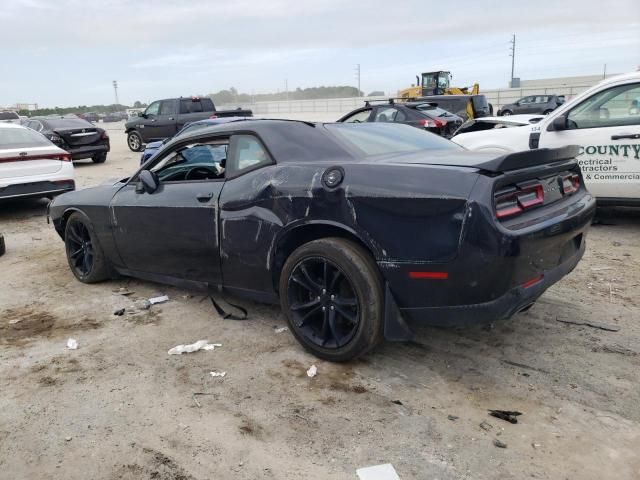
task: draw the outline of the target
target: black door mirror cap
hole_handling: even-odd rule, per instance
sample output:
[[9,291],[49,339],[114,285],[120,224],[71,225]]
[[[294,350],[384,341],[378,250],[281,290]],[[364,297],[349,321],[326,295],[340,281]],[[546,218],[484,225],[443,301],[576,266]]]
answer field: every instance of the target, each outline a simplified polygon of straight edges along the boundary
[[567,128],[567,119],[566,115],[560,115],[556,117],[555,117],[552,122],[548,125],[547,131],[559,131],[566,130]]
[[160,184],[159,178],[156,173],[149,170],[142,170],[139,175],[139,182],[135,189],[137,193],[140,185],[142,189],[145,193],[152,194],[157,190]]

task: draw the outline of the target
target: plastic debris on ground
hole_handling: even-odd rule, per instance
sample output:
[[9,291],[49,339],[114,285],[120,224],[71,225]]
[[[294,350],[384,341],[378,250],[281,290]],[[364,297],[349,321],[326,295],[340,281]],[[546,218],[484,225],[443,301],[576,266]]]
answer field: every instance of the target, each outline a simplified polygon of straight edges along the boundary
[[382,464],[380,465],[374,466],[357,469],[356,473],[359,479],[360,480],[401,480],[394,468],[391,464]]
[[78,348],[78,343],[76,339],[70,338],[69,338],[66,345],[68,349],[74,350]]
[[168,352],[169,355],[179,355],[183,353],[190,353],[195,352],[201,350],[213,350],[217,347],[221,347],[223,345],[214,343],[210,344],[207,340],[199,340],[194,343],[185,345],[178,345],[170,349]]
[[317,372],[317,367],[314,365],[312,365],[306,372],[308,377],[312,378],[316,376]]
[[493,442],[494,445],[499,448],[507,448],[507,444],[503,442],[498,439],[494,439]]
[[125,308],[122,308],[115,310],[113,314],[116,316],[120,316],[124,315],[125,311]]
[[217,372],[211,371],[209,373],[211,377],[220,377],[222,378],[226,376],[226,372],[225,371],[221,372]]
[[518,422],[517,416],[519,416],[523,413],[516,411],[494,410],[489,410],[489,415],[509,422],[513,424],[517,424]]
[[277,334],[282,333],[286,331],[288,331],[288,327],[274,327],[274,332]]
[[167,295],[162,295],[162,296],[153,297],[148,299],[149,303],[152,305],[160,303],[168,302],[169,298]]

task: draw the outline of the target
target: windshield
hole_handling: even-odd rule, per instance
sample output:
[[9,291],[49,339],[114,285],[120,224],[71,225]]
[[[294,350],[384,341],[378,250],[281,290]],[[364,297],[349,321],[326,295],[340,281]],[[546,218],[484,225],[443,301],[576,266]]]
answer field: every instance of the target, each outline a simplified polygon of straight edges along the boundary
[[451,113],[441,108],[428,104],[418,105],[416,108],[417,110],[428,113],[431,116],[441,117],[445,117],[452,116]]
[[19,116],[14,112],[0,112],[0,120],[10,120],[19,119]]
[[364,123],[360,124],[348,123],[340,123],[336,124],[325,124],[326,128],[337,137],[354,147],[366,156],[416,152],[424,150],[441,150],[445,149],[462,150],[462,147],[439,136],[407,125],[383,123]]
[[95,128],[93,124],[90,123],[85,120],[78,118],[49,118],[40,120],[52,129],[63,128],[71,129],[76,128]]
[[30,148],[35,147],[51,146],[53,144],[42,135],[30,129],[24,128],[0,128],[0,149]]

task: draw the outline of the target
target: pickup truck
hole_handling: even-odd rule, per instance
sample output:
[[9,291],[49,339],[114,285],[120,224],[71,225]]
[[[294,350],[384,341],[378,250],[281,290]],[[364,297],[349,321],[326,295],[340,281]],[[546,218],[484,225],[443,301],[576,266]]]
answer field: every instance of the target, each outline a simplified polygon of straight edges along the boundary
[[125,132],[127,136],[127,143],[130,149],[135,152],[141,151],[145,143],[161,140],[172,137],[187,124],[204,119],[234,116],[235,117],[253,117],[252,111],[239,108],[234,110],[218,111],[210,98],[190,97],[179,97],[181,98],[165,99],[152,102],[145,110],[125,123]]
[[600,205],[640,206],[640,71],[618,76],[607,78],[554,110],[537,123],[511,128],[491,129],[453,135],[452,141],[470,150],[508,154],[529,150],[555,148],[576,144],[579,148],[577,159],[582,171],[586,186]]

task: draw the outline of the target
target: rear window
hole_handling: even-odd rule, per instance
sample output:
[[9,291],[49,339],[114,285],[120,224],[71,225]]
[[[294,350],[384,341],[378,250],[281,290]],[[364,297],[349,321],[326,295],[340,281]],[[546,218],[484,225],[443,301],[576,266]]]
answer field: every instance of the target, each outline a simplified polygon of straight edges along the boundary
[[26,128],[0,128],[0,149],[5,149],[26,148],[35,147],[50,146],[53,144],[41,134]]
[[19,115],[14,112],[0,112],[0,120],[12,120],[19,119]]
[[434,117],[443,117],[452,116],[450,112],[441,108],[427,104],[419,105],[415,108],[419,111],[424,112]]
[[210,112],[214,112],[214,106],[212,100],[209,98],[190,99],[180,99],[180,113],[183,114],[193,113]]
[[441,150],[445,149],[462,150],[462,147],[439,136],[407,125],[384,123],[385,124],[369,123],[358,124],[348,123],[339,123],[337,124],[325,124],[326,128],[341,140],[361,151],[365,156],[415,152],[425,150]]
[[40,121],[45,124],[52,129],[63,128],[67,129],[84,128],[95,128],[94,125],[87,121],[79,118],[47,118]]

